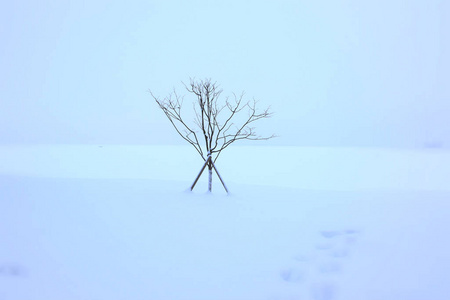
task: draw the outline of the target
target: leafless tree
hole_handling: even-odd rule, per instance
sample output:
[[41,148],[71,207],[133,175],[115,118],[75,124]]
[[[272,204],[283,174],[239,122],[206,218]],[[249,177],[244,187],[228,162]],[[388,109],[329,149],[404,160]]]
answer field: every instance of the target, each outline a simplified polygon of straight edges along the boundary
[[[256,100],[248,101],[244,101],[244,93],[230,97],[226,97],[223,101],[219,101],[222,91],[217,83],[210,80],[212,79],[198,80],[191,79],[188,85],[183,83],[188,93],[194,95],[193,108],[193,123],[188,123],[183,112],[183,104],[184,96],[180,96],[175,90],[165,98],[161,99],[157,97],[150,91],[151,95],[167,117],[175,129],[182,138],[192,145],[203,159],[209,170],[208,191],[212,190],[212,169],[215,168],[215,163],[223,150],[238,140],[267,140],[275,137],[274,135],[268,136],[262,136],[257,134],[253,125],[258,120],[271,117],[272,113],[269,107],[259,112]],[[198,176],[191,189],[193,188],[199,176]]]

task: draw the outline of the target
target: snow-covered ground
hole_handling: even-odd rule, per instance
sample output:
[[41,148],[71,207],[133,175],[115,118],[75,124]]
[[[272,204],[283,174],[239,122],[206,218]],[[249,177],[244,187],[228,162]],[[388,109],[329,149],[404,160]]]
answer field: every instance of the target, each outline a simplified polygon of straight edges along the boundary
[[0,300],[75,299],[235,300],[287,300],[302,299],[325,300],[446,300],[450,294],[450,183],[450,152],[435,149],[427,150],[356,148],[249,147],[232,147],[219,158],[216,165],[232,193],[227,196],[215,176],[212,195],[206,193],[206,173],[192,193],[186,191],[203,164],[193,148],[178,146],[0,146]]

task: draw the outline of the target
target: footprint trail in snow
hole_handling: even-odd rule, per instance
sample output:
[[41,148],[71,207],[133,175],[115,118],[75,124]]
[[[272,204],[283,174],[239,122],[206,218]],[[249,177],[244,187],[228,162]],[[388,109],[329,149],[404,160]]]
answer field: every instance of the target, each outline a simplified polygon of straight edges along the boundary
[[[360,234],[357,230],[347,229],[349,230],[327,230],[319,231],[316,243],[313,246],[309,253],[299,253],[293,256],[287,268],[282,269],[279,275],[281,279],[288,284],[299,287],[299,294],[289,297],[290,299],[332,300],[337,299],[338,288],[335,277],[345,271],[345,262],[352,254]],[[281,300],[285,298],[278,298]]]

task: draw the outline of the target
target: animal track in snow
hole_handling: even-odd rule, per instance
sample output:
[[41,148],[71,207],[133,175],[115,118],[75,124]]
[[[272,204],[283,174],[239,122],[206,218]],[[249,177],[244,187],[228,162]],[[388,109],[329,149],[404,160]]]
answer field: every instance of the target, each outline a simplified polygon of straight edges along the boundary
[[312,299],[317,300],[331,300],[335,298],[336,291],[336,287],[332,284],[328,283],[316,283],[311,286],[311,293]]
[[339,235],[340,235],[342,234],[338,231],[322,231],[319,233],[323,236],[321,237],[328,238],[333,238]]
[[0,264],[0,276],[7,276],[18,277],[26,275],[26,271],[25,268],[18,264],[10,263],[2,263],[4,264]]
[[305,276],[305,272],[297,268],[288,268],[290,269],[286,269],[280,272],[280,275],[283,280],[289,282],[301,282],[304,280]]

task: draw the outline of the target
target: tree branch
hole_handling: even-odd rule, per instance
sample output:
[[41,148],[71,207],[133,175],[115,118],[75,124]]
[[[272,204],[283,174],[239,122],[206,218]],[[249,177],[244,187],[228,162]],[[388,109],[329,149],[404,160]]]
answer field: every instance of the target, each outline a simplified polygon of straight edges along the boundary
[[[202,158],[206,160],[205,153],[215,154],[214,163],[223,150],[233,143],[239,140],[267,140],[275,137],[275,135],[265,136],[261,136],[256,133],[255,128],[250,125],[259,120],[272,117],[272,113],[269,107],[261,111],[257,111],[257,100],[243,102],[244,92],[239,95],[233,94],[234,101],[230,101],[228,96],[222,104],[219,102],[222,91],[217,83],[210,80],[212,79],[198,80],[190,78],[190,84],[183,84],[188,93],[194,96],[193,108],[194,114],[193,126],[187,124],[182,115],[184,97],[178,95],[175,90],[167,97],[162,100],[158,98],[150,91],[151,95],[169,120],[179,135],[196,149]],[[248,115],[243,120],[239,121],[242,110],[246,110]],[[202,134],[204,146],[202,147],[197,134]]]

